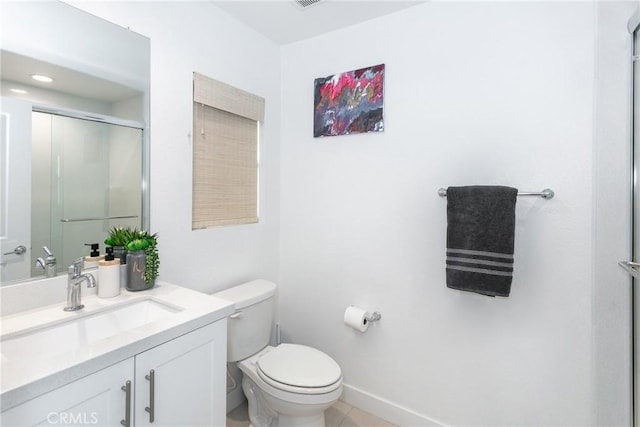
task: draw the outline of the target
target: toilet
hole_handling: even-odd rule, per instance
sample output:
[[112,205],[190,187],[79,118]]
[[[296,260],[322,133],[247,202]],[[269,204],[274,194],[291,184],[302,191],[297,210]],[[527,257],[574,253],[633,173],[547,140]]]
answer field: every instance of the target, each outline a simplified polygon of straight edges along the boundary
[[274,317],[276,284],[265,280],[255,280],[218,292],[214,296],[235,303],[235,311],[228,320],[227,362],[235,362],[243,374],[242,389],[248,401],[248,410],[251,427],[325,427],[324,411],[335,403],[342,394],[342,374],[339,365],[328,355],[314,348],[302,345],[284,343],[274,347],[269,345]]

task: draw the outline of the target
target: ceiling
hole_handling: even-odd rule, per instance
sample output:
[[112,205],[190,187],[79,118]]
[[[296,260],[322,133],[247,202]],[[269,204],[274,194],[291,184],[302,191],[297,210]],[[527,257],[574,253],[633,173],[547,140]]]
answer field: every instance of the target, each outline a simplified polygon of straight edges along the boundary
[[[0,50],[1,77],[4,85],[7,85],[7,89],[20,89],[30,91],[31,86],[67,94],[95,99],[105,102],[114,102],[134,97],[140,93],[133,89],[76,71],[36,59],[6,51]],[[52,83],[42,83],[34,81],[31,77],[32,74],[42,74],[55,78]]]
[[[280,45],[288,44],[353,25],[423,3],[427,0],[322,0],[304,9],[293,0],[208,0],[232,16]],[[1,76],[5,84],[11,83],[11,88],[26,89],[30,87],[38,87],[79,96],[83,96],[108,102],[113,102],[135,96],[135,92],[130,89],[58,66],[0,50]],[[46,74],[56,78],[52,84],[34,82],[29,75],[34,73]]]
[[238,20],[277,43],[282,45],[291,43],[350,26],[426,2],[426,0],[323,0],[305,8],[300,6],[293,0],[208,0]]

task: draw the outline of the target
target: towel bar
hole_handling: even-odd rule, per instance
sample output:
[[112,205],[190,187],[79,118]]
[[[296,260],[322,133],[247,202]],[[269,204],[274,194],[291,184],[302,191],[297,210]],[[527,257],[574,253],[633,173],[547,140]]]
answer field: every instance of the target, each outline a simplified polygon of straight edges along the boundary
[[[540,192],[518,192],[518,196],[538,196],[548,200],[553,198],[555,194],[553,190],[546,188],[548,189],[545,189]],[[446,197],[447,195],[447,189],[443,188],[439,188],[441,189],[438,189],[438,195],[441,197]]]

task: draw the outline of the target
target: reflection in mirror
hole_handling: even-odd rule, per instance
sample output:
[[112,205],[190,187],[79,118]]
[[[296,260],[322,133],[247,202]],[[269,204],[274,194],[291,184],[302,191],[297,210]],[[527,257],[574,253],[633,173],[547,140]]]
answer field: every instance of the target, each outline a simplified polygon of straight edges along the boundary
[[[45,246],[54,253],[57,273],[65,273],[72,260],[90,254],[86,243],[100,243],[100,252],[104,253],[104,240],[111,227],[124,225],[148,229],[148,145],[149,39],[60,2],[2,2],[0,6],[1,26],[0,34],[1,88],[2,94],[0,120],[0,169],[2,180],[0,188],[0,279],[2,283],[45,275],[43,269],[35,264],[38,257],[46,258]],[[42,74],[53,78],[50,82],[35,81],[32,74]],[[74,25],[61,26],[60,21]]]
[[[84,244],[102,243],[108,231],[114,226],[130,225],[141,228],[141,179],[142,129],[55,115],[47,113],[34,112],[32,116],[31,229],[31,248],[41,248],[46,246],[56,255],[59,272],[81,254],[89,253]],[[31,276],[43,275],[43,270],[34,261],[31,265]],[[33,255],[42,256],[37,250]]]

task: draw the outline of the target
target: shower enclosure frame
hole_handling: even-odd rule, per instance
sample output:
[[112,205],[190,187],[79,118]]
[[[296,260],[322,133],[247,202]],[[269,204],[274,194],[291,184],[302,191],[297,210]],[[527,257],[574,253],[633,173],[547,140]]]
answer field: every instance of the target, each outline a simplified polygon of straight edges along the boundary
[[[631,254],[632,260],[637,261],[640,256],[640,208],[638,204],[640,200],[640,187],[637,181],[638,171],[640,167],[640,10],[637,10],[633,17],[628,21],[628,29],[631,36],[631,155],[631,197]],[[638,288],[640,280],[636,274],[630,274],[632,301],[632,360],[632,406],[633,410],[632,419],[634,427],[640,427],[640,336],[640,292]]]
[[137,129],[141,131],[141,189],[141,215],[140,222],[142,229],[148,230],[150,226],[150,202],[149,193],[150,161],[149,132],[145,123],[133,120],[128,120],[102,114],[93,113],[56,106],[46,104],[32,103],[31,108],[33,113],[44,113],[67,118],[76,119],[117,126]]

